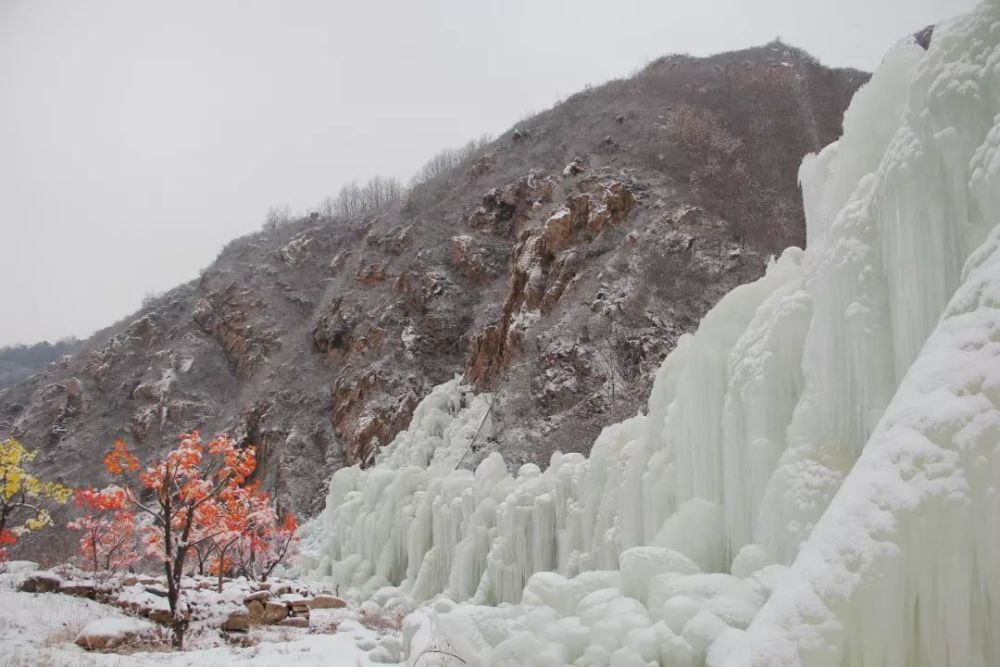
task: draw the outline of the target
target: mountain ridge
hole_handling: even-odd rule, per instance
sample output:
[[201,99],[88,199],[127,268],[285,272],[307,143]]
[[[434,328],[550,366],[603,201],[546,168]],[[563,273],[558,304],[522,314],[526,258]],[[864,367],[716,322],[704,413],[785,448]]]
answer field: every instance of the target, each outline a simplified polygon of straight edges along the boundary
[[[492,414],[502,436],[481,442],[464,466],[498,450],[513,464],[546,460],[552,450],[583,451],[602,427],[638,410],[647,395],[653,372],[676,341],[730,288],[761,276],[768,257],[789,245],[805,245],[804,224],[794,171],[802,157],[839,137],[841,114],[866,73],[826,68],[798,49],[777,43],[705,58],[667,55],[630,77],[594,87],[518,124],[457,168],[414,187],[400,208],[353,220],[312,215],[230,242],[200,277],[165,293],[122,321],[92,335],[76,355],[11,388],[0,389],[0,436],[15,436],[39,450],[42,472],[76,486],[101,481],[100,455],[115,437],[127,437],[143,456],[162,450],[185,430],[227,431],[260,448],[261,478],[284,506],[305,516],[318,511],[328,477],[341,466],[364,463],[408,423],[412,410],[432,387],[458,374],[478,390],[493,394]],[[48,551],[41,542],[27,550]]]

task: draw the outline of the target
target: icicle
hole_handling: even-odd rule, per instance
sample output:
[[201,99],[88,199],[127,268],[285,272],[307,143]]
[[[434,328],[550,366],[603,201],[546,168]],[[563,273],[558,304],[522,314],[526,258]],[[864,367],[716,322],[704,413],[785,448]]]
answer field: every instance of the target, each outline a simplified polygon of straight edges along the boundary
[[803,161],[801,172],[809,249],[789,249],[767,267],[766,276],[727,295],[706,315],[695,334],[683,337],[657,373],[646,412],[603,430],[588,456],[555,454],[545,469],[530,464],[511,475],[499,454],[485,459],[474,473],[456,468],[476,433],[488,425],[488,398],[472,395],[455,380],[435,389],[416,409],[411,425],[387,447],[370,470],[348,469],[334,475],[325,512],[304,528],[304,571],[332,578],[349,597],[366,598],[384,587],[434,605],[413,618],[447,637],[469,664],[680,665],[907,665],[933,667],[1000,664],[1000,453],[1000,252],[1000,179],[1000,2],[992,1],[936,32],[928,52],[906,43],[896,47],[850,105],[840,141]]

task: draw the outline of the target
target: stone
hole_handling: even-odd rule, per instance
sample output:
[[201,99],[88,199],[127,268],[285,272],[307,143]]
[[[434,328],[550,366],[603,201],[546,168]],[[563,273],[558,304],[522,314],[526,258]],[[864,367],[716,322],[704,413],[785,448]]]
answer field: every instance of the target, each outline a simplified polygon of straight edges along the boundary
[[387,273],[385,265],[378,263],[373,263],[360,268],[357,272],[355,277],[360,284],[368,286],[374,285],[385,281],[387,277]]
[[492,272],[488,262],[488,255],[486,249],[475,244],[472,238],[466,235],[461,235],[451,238],[449,248],[449,258],[452,265],[460,271],[462,275],[474,282],[479,282],[489,276]]
[[169,594],[167,588],[159,585],[148,585],[143,588],[146,592],[156,596],[166,598]]
[[64,582],[59,588],[59,592],[68,595],[92,599],[96,599],[96,589],[94,585],[85,583],[75,582]]
[[246,602],[247,609],[251,622],[256,623],[262,622],[264,614],[264,603],[260,600],[255,599]]
[[575,176],[583,172],[585,167],[581,159],[574,159],[565,166],[561,174],[565,177],[570,177]]
[[244,611],[236,611],[231,613],[224,623],[222,624],[221,629],[228,632],[246,632],[249,630],[250,620],[249,614]]
[[300,603],[298,604],[289,604],[287,605],[291,613],[290,615],[308,617],[310,614],[310,609],[307,603]]
[[68,396],[73,397],[80,395],[84,389],[82,383],[77,377],[71,377],[65,381],[64,386]]
[[20,586],[20,590],[24,592],[41,593],[53,592],[58,591],[62,583],[61,579],[56,575],[45,572],[36,572],[26,578]]
[[141,633],[151,628],[148,623],[136,619],[126,618],[104,618],[89,622],[76,637],[75,644],[87,650],[107,650],[112,649],[134,638]]
[[250,602],[254,601],[258,601],[263,602],[271,598],[271,594],[268,590],[261,590],[248,595],[244,599],[244,604],[249,605]]
[[315,596],[315,597],[307,603],[310,609],[337,609],[346,607],[346,602],[338,597],[331,595],[320,594]]
[[270,600],[264,603],[262,622],[266,624],[275,624],[280,622],[288,617],[288,609],[284,603]]
[[286,603],[293,606],[307,606],[310,598],[300,595],[297,597],[293,597],[290,594],[285,600]]
[[159,608],[142,608],[139,613],[144,616],[157,623],[164,625],[170,625],[172,620],[172,616],[169,609]]
[[474,180],[495,170],[494,156],[491,152],[480,157],[473,165],[468,172],[468,176],[470,180]]
[[284,626],[291,627],[308,628],[310,624],[308,617],[290,617],[280,621],[279,625]]

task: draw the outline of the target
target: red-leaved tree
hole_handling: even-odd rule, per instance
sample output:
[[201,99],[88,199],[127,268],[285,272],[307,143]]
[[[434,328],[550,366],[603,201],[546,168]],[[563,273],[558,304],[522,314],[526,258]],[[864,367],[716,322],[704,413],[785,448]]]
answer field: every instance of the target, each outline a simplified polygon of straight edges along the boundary
[[69,528],[81,531],[79,554],[82,566],[92,572],[95,578],[110,576],[133,565],[142,557],[137,549],[136,514],[129,508],[125,490],[116,486],[109,486],[104,489],[78,489],[75,494],[75,505],[89,510],[87,514],[67,524]]
[[7,560],[9,556],[7,548],[15,544],[16,542],[16,536],[8,529],[5,528],[0,531],[0,564]]
[[294,516],[289,512],[285,512],[280,523],[276,521],[260,524],[246,533],[236,549],[235,556],[238,561],[240,572],[251,579],[265,581],[279,565],[288,565],[297,553],[299,540],[297,532],[298,526]]
[[209,566],[210,572],[218,576],[218,592],[222,591],[224,576],[235,569],[237,552],[242,544],[250,535],[273,530],[276,523],[276,514],[271,506],[268,494],[260,491],[258,485],[254,484],[224,490],[219,496],[219,501],[216,505],[219,511],[217,523],[218,529],[211,539],[212,551]]
[[181,650],[189,618],[181,601],[181,582],[188,557],[198,544],[213,540],[226,532],[227,528],[221,520],[227,497],[238,495],[257,465],[253,446],[242,448],[228,436],[220,435],[205,445],[197,432],[182,435],[178,447],[161,458],[153,459],[143,469],[138,458],[121,439],[116,441],[113,448],[104,458],[105,467],[124,496],[123,506],[140,517],[140,531],[146,554],[162,563],[166,577],[174,645]]

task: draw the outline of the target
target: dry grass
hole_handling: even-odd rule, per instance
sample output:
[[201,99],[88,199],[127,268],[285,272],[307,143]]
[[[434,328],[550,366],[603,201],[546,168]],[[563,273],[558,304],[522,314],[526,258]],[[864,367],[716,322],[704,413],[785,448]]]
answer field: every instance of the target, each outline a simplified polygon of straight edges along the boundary
[[401,631],[404,617],[402,613],[385,612],[383,613],[370,613],[362,612],[359,616],[358,621],[365,627],[371,630],[379,632],[393,631],[396,632]]
[[73,643],[85,624],[85,620],[81,619],[76,621],[62,623],[60,628],[50,633],[44,640],[44,646],[50,648],[54,648]]
[[341,622],[340,620],[334,620],[326,623],[320,623],[312,626],[310,630],[318,634],[333,634],[337,633]]
[[172,635],[169,629],[159,626],[155,626],[152,631],[144,633],[114,649],[112,652],[123,655],[129,655],[134,653],[147,652],[155,652],[159,653],[172,651]]

